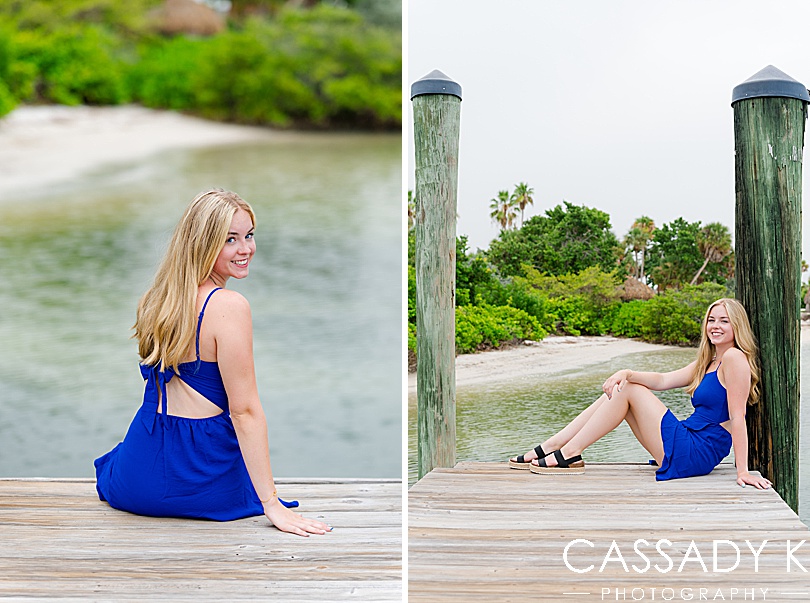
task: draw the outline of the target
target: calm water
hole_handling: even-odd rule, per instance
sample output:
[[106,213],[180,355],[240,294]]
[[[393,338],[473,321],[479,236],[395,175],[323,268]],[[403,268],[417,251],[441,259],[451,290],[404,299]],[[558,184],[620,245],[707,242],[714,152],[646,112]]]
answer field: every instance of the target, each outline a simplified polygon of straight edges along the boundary
[[35,195],[0,200],[0,476],[92,476],[92,460],[119,442],[140,403],[143,388],[134,341],[129,339],[139,296],[149,284],[172,229],[187,203],[201,190],[212,185],[235,190],[252,204],[257,214],[257,253],[247,280],[228,284],[251,300],[259,391],[268,418],[273,469],[278,476],[400,477],[401,426],[401,145],[399,136],[301,134],[256,143],[165,153],[148,161],[105,169]]
[[[639,370],[666,371],[684,366],[694,359],[694,349],[670,349],[650,353],[626,355],[605,363],[592,365],[585,369],[543,377],[529,383],[522,381],[519,386],[501,383],[486,386],[459,388],[457,392],[457,461],[504,461],[508,458],[525,452],[564,426],[601,393],[601,386],[607,376],[622,368],[631,367]],[[805,407],[801,415],[802,463],[800,467],[800,518],[810,526],[810,413],[805,411],[810,395],[810,345],[802,348],[801,363],[802,398]],[[637,441],[628,426],[624,424],[591,446],[585,455],[586,461],[645,462],[651,457]],[[409,398],[409,483],[413,484],[417,479],[416,422],[416,397],[412,394]],[[657,393],[679,419],[685,418],[693,411],[688,396],[680,390]]]

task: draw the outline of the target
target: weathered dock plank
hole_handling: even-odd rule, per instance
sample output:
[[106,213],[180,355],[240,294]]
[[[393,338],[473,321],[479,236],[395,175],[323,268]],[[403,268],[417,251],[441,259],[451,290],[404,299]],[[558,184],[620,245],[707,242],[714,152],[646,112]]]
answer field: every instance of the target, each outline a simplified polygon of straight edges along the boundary
[[97,499],[94,480],[0,479],[0,600],[119,601],[167,600],[222,601],[253,600],[295,601],[402,601],[402,488],[400,480],[328,479],[277,480],[281,497],[301,500],[300,513],[325,520],[336,528],[330,534],[305,538],[279,532],[263,517],[223,522],[140,517],[115,510]]
[[[637,464],[589,464],[584,476],[544,476],[509,469],[505,463],[459,463],[454,469],[435,469],[412,487],[408,495],[408,591],[410,603],[429,601],[690,601],[711,600],[810,601],[810,574],[800,568],[810,569],[810,531],[773,490],[763,491],[736,486],[734,467],[723,464],[708,476],[656,483],[652,466]],[[571,569],[564,562],[564,551],[570,543],[568,559]],[[759,552],[756,557],[746,540]]]

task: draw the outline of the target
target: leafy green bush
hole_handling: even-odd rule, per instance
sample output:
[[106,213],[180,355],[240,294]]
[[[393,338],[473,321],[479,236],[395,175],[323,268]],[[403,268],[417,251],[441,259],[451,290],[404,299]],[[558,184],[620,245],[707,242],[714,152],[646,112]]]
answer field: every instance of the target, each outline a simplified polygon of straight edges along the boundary
[[642,335],[641,328],[642,317],[644,316],[648,302],[641,300],[632,300],[619,305],[613,315],[609,331],[612,335],[627,337],[639,337]]
[[408,350],[414,353],[416,352],[417,341],[416,334],[416,324],[408,322]]
[[0,30],[0,118],[12,110],[17,103],[11,92],[8,85],[12,58],[11,42],[10,35],[2,30]]
[[620,304],[620,289],[618,285],[618,278],[615,272],[606,272],[593,265],[577,273],[558,276],[547,276],[528,266],[524,266],[525,279],[517,277],[513,280],[517,283],[526,282],[544,295],[548,300],[545,309],[548,322],[541,324],[559,333],[575,335],[599,335],[607,333],[610,329],[613,321],[613,316]]
[[16,101],[2,80],[0,80],[0,117],[1,117],[12,111],[16,105]]
[[694,286],[686,286],[681,290],[672,290],[656,296],[646,302],[640,322],[640,331],[643,338],[650,341],[673,344],[687,344],[694,345],[699,342],[701,325],[706,310],[710,304],[720,298],[728,296],[728,292],[724,286],[714,283],[704,283]]
[[521,310],[505,306],[461,306],[456,308],[456,353],[470,353],[491,347],[499,347],[501,343],[523,339],[542,339],[546,334],[534,318]]
[[74,25],[65,25],[62,29],[45,36],[38,31],[21,31],[14,37],[16,60],[29,66],[19,73],[34,73],[34,85],[27,90],[33,96],[19,100],[38,102],[49,102],[68,105],[89,104],[118,104],[129,101],[129,95],[125,84],[124,67],[116,57],[120,44],[114,36],[97,25]]
[[496,286],[494,274],[485,257],[482,253],[468,253],[468,240],[466,234],[456,238],[456,305],[477,305],[479,299],[486,301],[484,294],[491,287]]
[[134,101],[149,107],[188,111],[215,119],[262,125],[393,129],[401,126],[401,37],[400,30],[370,25],[355,11],[325,3],[309,8],[282,7],[272,18],[254,17],[232,22],[231,29],[209,38],[163,38],[149,33],[144,16],[155,0],[134,0],[134,4],[95,0],[69,0],[57,3],[35,0],[0,5],[0,64],[0,110],[4,110],[14,101],[71,104],[117,104]]
[[174,110],[190,110],[194,108],[196,96],[196,84],[192,75],[199,69],[201,47],[204,41],[179,37],[169,40],[157,40],[145,45],[141,48],[139,60],[128,72],[128,83],[136,100],[145,106],[152,108],[164,108]]
[[203,44],[198,67],[191,76],[197,94],[194,105],[206,116],[240,122],[283,126],[304,123],[320,126],[349,125],[371,127],[394,127],[401,123],[400,75],[401,71],[400,39],[389,30],[367,26],[355,12],[326,5],[320,5],[310,10],[283,9],[274,21],[249,19],[242,30],[225,32]]
[[517,277],[502,283],[494,279],[484,291],[483,299],[487,303],[494,305],[510,306],[524,311],[538,320],[539,324],[547,331],[554,331],[554,317],[550,312],[548,294],[534,287],[525,279]]

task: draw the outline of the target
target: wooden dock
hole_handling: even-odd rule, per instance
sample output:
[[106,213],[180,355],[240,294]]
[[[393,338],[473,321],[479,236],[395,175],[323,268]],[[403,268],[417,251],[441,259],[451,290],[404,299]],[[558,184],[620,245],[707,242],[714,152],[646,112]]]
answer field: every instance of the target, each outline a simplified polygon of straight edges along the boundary
[[[637,464],[588,464],[585,475],[545,476],[509,469],[505,463],[459,463],[454,469],[435,469],[411,487],[408,497],[408,590],[410,603],[430,601],[526,601],[586,602],[607,601],[810,601],[810,576],[798,564],[810,571],[810,531],[773,490],[763,491],[736,485],[734,467],[723,464],[708,476],[656,483],[653,466]],[[758,571],[746,540],[759,550]],[[788,556],[788,540],[792,549],[806,539],[806,543]],[[638,549],[649,561],[649,566],[633,547],[639,539]],[[673,565],[655,549],[657,544]],[[567,545],[569,566],[563,559]]]
[[263,517],[221,522],[140,517],[115,510],[98,500],[93,479],[0,479],[0,599],[28,601],[143,601],[402,601],[402,489],[401,480],[347,479],[276,480],[283,498],[301,500],[300,513],[322,519],[334,527],[333,533],[306,538],[279,532]]

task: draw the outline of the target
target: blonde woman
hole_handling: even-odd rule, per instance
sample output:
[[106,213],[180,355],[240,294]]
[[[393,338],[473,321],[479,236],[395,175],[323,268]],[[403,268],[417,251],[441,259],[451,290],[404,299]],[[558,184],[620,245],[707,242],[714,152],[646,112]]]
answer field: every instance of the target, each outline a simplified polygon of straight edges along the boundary
[[[770,480],[748,473],[748,441],[745,419],[746,405],[757,403],[759,396],[759,368],[756,345],[745,309],[737,300],[725,298],[710,304],[704,317],[697,359],[685,367],[669,373],[638,372],[627,369],[619,370],[603,383],[604,394],[559,432],[526,454],[509,460],[510,467],[542,474],[583,473],[585,468],[581,455],[586,448],[625,421],[641,444],[657,462],[656,480],[664,480],[708,474],[734,448],[738,484],[767,490],[771,485]],[[652,392],[684,387],[692,397],[694,414],[680,422]]]
[[255,217],[252,208],[235,193],[215,189],[199,194],[189,205],[176,228],[155,280],[138,305],[135,328],[145,386],[144,399],[122,443],[95,461],[98,496],[113,507],[141,515],[214,519],[223,521],[264,514],[279,530],[306,536],[332,530],[326,524],[300,516],[287,508],[298,504],[279,500],[270,465],[266,420],[257,392],[252,347],[252,324],[249,304],[241,294],[224,288],[229,278],[245,279],[256,248],[254,237]]

